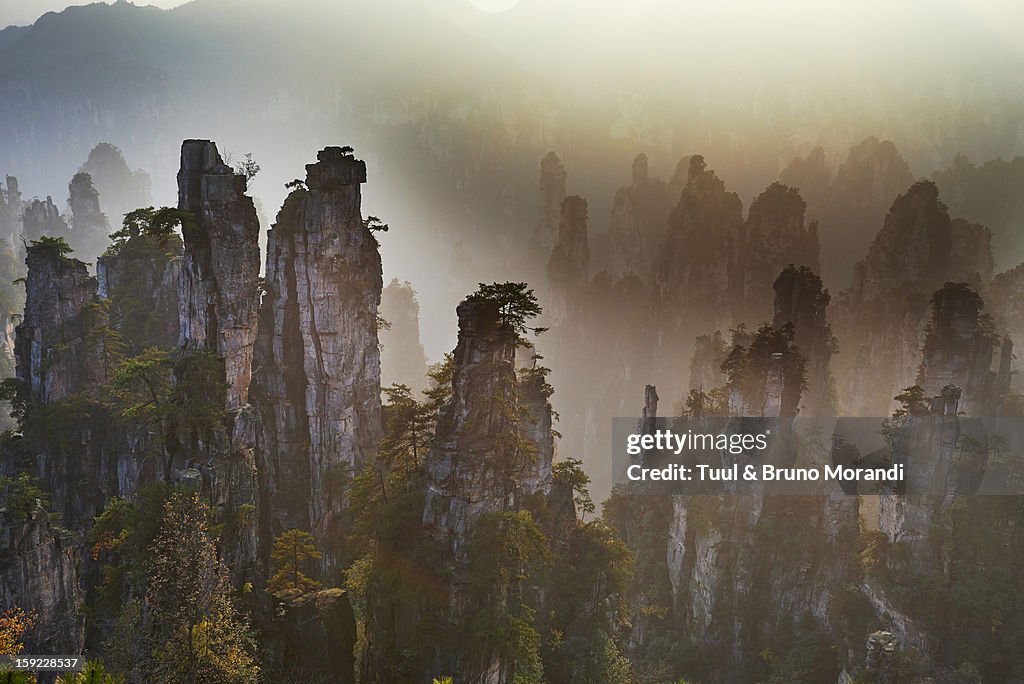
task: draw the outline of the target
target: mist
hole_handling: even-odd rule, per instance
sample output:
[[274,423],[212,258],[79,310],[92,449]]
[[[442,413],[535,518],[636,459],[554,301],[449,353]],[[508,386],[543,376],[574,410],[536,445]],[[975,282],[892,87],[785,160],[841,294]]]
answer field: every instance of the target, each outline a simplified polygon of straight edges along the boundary
[[[614,190],[628,180],[630,159],[647,152],[652,174],[668,179],[682,156],[700,152],[746,204],[792,160],[820,144],[836,166],[850,147],[869,135],[893,141],[917,178],[944,169],[959,152],[978,162],[1022,152],[1024,38],[1012,29],[1024,16],[1019,5],[995,2],[823,3],[815,2],[627,3],[524,0],[507,12],[485,13],[462,0],[363,3],[196,0],[170,10],[124,4],[77,7],[43,17],[34,27],[0,31],[0,56],[8,67],[0,80],[0,124],[7,133],[0,147],[0,170],[20,176],[25,194],[64,200],[67,182],[95,144],[106,141],[119,146],[130,164],[152,174],[154,203],[174,204],[178,145],[183,138],[213,138],[236,159],[251,152],[263,169],[250,188],[271,223],[286,193],[284,188],[326,144],[351,144],[368,163],[363,213],[380,216],[392,229],[382,237],[385,277],[411,281],[421,300],[426,354],[435,361],[454,344],[454,304],[479,281],[514,275],[517,250],[536,225],[537,164],[545,152],[556,150],[569,170],[569,191],[589,199],[592,233],[604,233]],[[832,286],[845,286],[848,274],[826,275]]]

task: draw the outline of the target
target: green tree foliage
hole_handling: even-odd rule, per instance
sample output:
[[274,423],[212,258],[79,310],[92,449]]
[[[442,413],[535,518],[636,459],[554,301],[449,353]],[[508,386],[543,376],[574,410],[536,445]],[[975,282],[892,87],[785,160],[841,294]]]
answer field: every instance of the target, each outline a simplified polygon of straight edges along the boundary
[[102,662],[94,660],[85,663],[81,672],[65,674],[57,678],[56,684],[124,684],[124,678],[115,675],[107,671]]
[[540,658],[540,638],[534,626],[534,613],[524,600],[523,591],[530,574],[549,561],[550,554],[545,537],[528,511],[486,514],[478,522],[470,542],[469,555],[470,592],[473,604],[480,607],[472,616],[465,632],[474,638],[466,646],[468,652],[498,653],[514,663],[515,681],[530,684],[543,681],[543,669]]
[[92,560],[99,562],[102,579],[97,588],[98,604],[96,608],[105,619],[115,615],[120,608],[123,596],[143,593],[147,577],[147,570],[151,562],[152,544],[159,530],[164,507],[173,490],[167,485],[158,483],[142,487],[131,500],[113,496],[96,518],[87,535]]
[[235,173],[245,178],[247,184],[253,180],[261,169],[260,165],[254,160],[252,153],[246,153],[243,160],[235,164]]
[[0,517],[6,518],[8,522],[17,524],[28,520],[36,510],[41,509],[45,510],[49,502],[49,498],[46,492],[39,487],[34,477],[24,472],[10,476],[0,476]]
[[569,458],[553,465],[553,480],[555,484],[563,486],[572,492],[575,506],[581,521],[589,514],[595,512],[595,505],[589,493],[590,478],[583,469],[581,460]]
[[274,573],[267,586],[270,592],[295,591],[303,593],[317,589],[322,585],[301,571],[310,561],[322,559],[322,553],[317,549],[315,538],[308,532],[297,529],[291,529],[283,532],[275,538],[271,554],[271,558],[274,565]]
[[53,237],[44,235],[37,240],[30,241],[29,249],[40,253],[48,253],[61,258],[65,258],[75,250],[67,243],[64,237]]
[[144,604],[149,615],[151,667],[150,681],[155,683],[208,682],[254,683],[259,681],[259,671],[252,654],[253,647],[243,622],[230,601],[227,571],[218,559],[214,541],[209,531],[210,508],[194,493],[179,492],[172,495],[165,505],[159,531],[153,541],[148,583]]
[[385,223],[377,216],[369,216],[363,220],[363,227],[372,232],[388,232],[389,228],[389,225]]
[[626,599],[632,577],[633,556],[607,525],[598,520],[577,526],[562,543],[553,549],[550,574],[553,584],[545,603],[547,611],[538,626],[546,636],[543,651],[546,675],[551,682],[596,681],[631,681],[629,665],[613,639],[627,620]]
[[402,384],[394,384],[383,390],[388,400],[385,411],[386,427],[385,436],[380,445],[381,463],[388,471],[410,466],[418,467],[433,440],[436,411],[431,402],[420,402],[415,399],[410,388]]
[[134,210],[125,215],[122,224],[122,228],[110,235],[112,242],[105,254],[109,256],[120,253],[129,243],[140,237],[151,238],[161,248],[168,246],[176,237],[176,230],[195,225],[192,213],[169,207],[156,208],[151,206]]
[[524,338],[528,331],[538,334],[545,332],[545,328],[527,326],[528,322],[542,313],[542,309],[532,289],[525,283],[508,282],[488,284],[480,283],[477,290],[466,299],[472,302],[491,302],[497,305],[500,320],[514,331],[518,342],[524,346],[533,346]]
[[428,370],[429,386],[424,392],[431,414],[435,415],[438,410],[449,402],[452,396],[454,372],[454,362],[452,353],[446,353],[442,361],[431,365]]
[[928,413],[928,404],[924,389],[919,385],[914,385],[904,389],[893,398],[900,404],[900,408],[896,409],[893,414],[894,417],[900,417],[908,415],[923,415]]
[[794,344],[795,328],[791,323],[778,328],[766,324],[761,326],[756,333],[750,334],[741,327],[734,331],[732,347],[721,369],[726,375],[728,388],[739,392],[750,409],[764,406],[770,371],[780,361],[784,370],[784,389],[783,404],[790,404],[795,411],[800,396],[806,385],[806,360]]

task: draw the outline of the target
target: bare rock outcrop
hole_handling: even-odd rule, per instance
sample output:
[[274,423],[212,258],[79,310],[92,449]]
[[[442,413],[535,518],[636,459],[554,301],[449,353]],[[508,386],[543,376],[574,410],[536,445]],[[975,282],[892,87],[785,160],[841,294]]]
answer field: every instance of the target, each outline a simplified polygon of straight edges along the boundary
[[895,200],[865,259],[857,265],[851,286],[840,295],[835,310],[835,329],[846,351],[835,369],[839,390],[840,402],[845,415],[887,416],[893,407],[892,397],[900,390],[915,383],[929,313],[928,303],[933,293],[947,282],[966,282],[976,289],[984,284],[983,278],[991,269],[990,234],[983,228],[951,219],[933,183],[921,180]]
[[55,238],[62,238],[66,240],[69,238],[69,229],[66,221],[61,215],[59,210],[48,195],[45,201],[34,199],[24,205],[23,222],[23,237],[28,242],[35,241],[44,236]]
[[982,417],[994,415],[1000,399],[1008,392],[1010,380],[1007,370],[1008,364],[999,363],[999,356],[1004,354],[1007,359],[1012,355],[1012,342],[997,336],[991,317],[986,314],[981,296],[964,283],[947,283],[932,296],[931,315],[922,349],[922,358],[918,373],[917,382],[928,396],[938,396],[947,386],[956,386],[960,389],[959,410],[971,416]]
[[14,250],[16,246],[16,237],[22,234],[22,200],[17,177],[6,175],[6,189],[0,184],[0,240],[4,241],[10,249]]
[[84,262],[63,256],[55,246],[41,244],[28,247],[27,259],[26,300],[24,318],[16,330],[15,353],[17,364],[17,376],[28,400],[44,403],[59,401],[85,389],[93,388],[105,380],[106,365],[102,357],[102,342],[89,334],[96,322],[95,317],[102,315],[93,305],[97,303],[97,279],[90,275]]
[[69,197],[68,204],[71,214],[71,224],[70,243],[78,256],[84,260],[91,262],[102,253],[107,244],[110,231],[109,222],[100,207],[100,196],[93,184],[91,176],[86,173],[77,173],[72,179],[69,185]]
[[646,280],[651,272],[652,251],[660,242],[667,227],[667,219],[670,206],[668,193],[664,183],[649,176],[647,154],[640,154],[633,160],[631,185],[618,189],[612,204],[609,233],[611,242],[610,251],[610,272],[615,279],[631,274]]
[[410,283],[394,279],[383,289],[380,307],[381,315],[388,325],[379,331],[381,346],[381,386],[387,387],[393,384],[404,384],[415,392],[422,390],[426,386],[427,361],[421,340],[419,321],[420,309],[415,292]]
[[769,317],[772,308],[771,288],[780,271],[788,264],[805,267],[817,272],[819,268],[819,250],[817,222],[805,226],[804,217],[806,205],[797,189],[774,182],[753,201],[737,241],[736,270],[729,279],[733,288],[732,305],[734,320],[753,324]]
[[325,567],[329,567],[344,526],[345,479],[356,473],[381,439],[380,363],[377,318],[383,284],[378,244],[361,217],[360,184],[366,181],[366,165],[341,148],[329,147],[318,152],[318,163],[307,165],[305,187],[293,191],[286,200],[269,234],[265,297],[261,308],[256,358],[256,399],[262,418],[259,450],[268,524],[272,535],[291,527],[311,530],[325,546]]
[[541,197],[541,212],[539,221],[534,233],[533,248],[539,254],[548,255],[555,245],[558,238],[558,230],[562,204],[566,197],[566,188],[567,174],[563,165],[557,154],[552,151],[547,153],[540,163],[540,174],[539,189]]
[[775,293],[773,327],[777,328],[792,325],[795,332],[794,342],[806,361],[806,389],[802,398],[800,414],[805,415],[829,416],[835,415],[836,407],[835,386],[831,371],[831,358],[837,350],[837,344],[827,319],[826,311],[831,298],[827,290],[823,288],[821,279],[808,268],[789,266],[775,280],[773,287]]
[[[1024,341],[1024,263],[994,277],[985,295],[987,308],[995,320],[998,328],[1003,331],[1018,345]],[[1024,379],[1022,373],[1024,366],[1020,360],[1013,358],[1010,367],[1014,372],[1011,381],[1015,392],[1020,393],[1024,390]]]
[[661,250],[655,278],[656,292],[679,326],[691,315],[704,315],[709,331],[728,327],[730,275],[735,269],[735,242],[738,230],[743,222],[742,203],[736,194],[726,190],[724,182],[707,166],[703,157],[695,155],[689,159],[688,178],[677,205],[670,215],[668,236]]
[[182,276],[183,248],[181,241],[175,236],[163,245],[153,236],[135,235],[116,250],[99,257],[96,263],[99,296],[110,301],[110,316],[117,321],[120,335],[131,353],[137,353],[148,346],[170,349],[176,347],[180,341],[179,298],[179,282]]
[[561,206],[561,218],[558,226],[557,241],[552,250],[547,268],[548,278],[550,285],[550,301],[549,314],[552,325],[558,325],[575,314],[580,304],[580,299],[589,279],[590,255],[588,240],[588,211],[586,199],[574,195],[565,198]]
[[258,279],[260,267],[258,240],[260,227],[252,199],[245,194],[247,180],[224,164],[213,141],[187,140],[182,144],[180,169],[178,175],[178,209],[192,213],[193,220],[183,226],[185,252],[180,295],[180,343],[184,348],[211,350],[223,362],[227,387],[226,401],[228,409],[236,409],[247,403],[259,303]]
[[[459,341],[454,353],[453,395],[449,403],[440,409],[434,442],[425,462],[426,480],[423,520],[425,536],[442,549],[447,579],[447,609],[439,623],[454,636],[465,629],[477,607],[470,603],[470,544],[484,516],[527,509],[531,496],[548,494],[551,490],[552,456],[551,409],[541,374],[533,373],[517,379],[515,359],[517,340],[513,328],[501,319],[497,302],[467,300],[458,305]],[[496,651],[472,655],[446,652],[435,652],[433,671],[451,672],[456,680],[501,684],[512,681],[513,661]],[[489,597],[507,609],[513,597],[501,595]]]
[[78,552],[69,534],[61,531],[50,520],[47,512],[36,499],[26,498],[27,492],[16,490],[17,484],[0,487],[0,606],[20,608],[34,616],[35,627],[26,635],[26,653],[49,653],[80,654],[85,642],[85,616],[83,612],[83,595],[79,583]]
[[104,213],[112,224],[119,225],[126,212],[151,205],[151,179],[148,173],[141,169],[132,170],[128,165],[120,149],[109,143],[99,143],[90,152],[87,159],[78,172],[89,174],[100,196]]

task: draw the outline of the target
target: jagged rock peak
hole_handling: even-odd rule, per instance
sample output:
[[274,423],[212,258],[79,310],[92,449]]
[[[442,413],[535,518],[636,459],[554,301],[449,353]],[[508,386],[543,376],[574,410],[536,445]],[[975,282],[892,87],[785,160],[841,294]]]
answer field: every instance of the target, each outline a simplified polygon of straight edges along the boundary
[[586,200],[573,194],[562,201],[557,241],[551,253],[547,268],[548,277],[551,287],[551,300],[549,310],[551,321],[556,324],[562,322],[576,309],[579,304],[582,291],[589,279],[590,257],[588,230],[588,209]]
[[332,146],[324,148],[317,155],[318,162],[306,166],[307,177],[306,184],[309,189],[326,189],[333,186],[362,184],[367,181],[365,162],[354,157],[350,148]]
[[[361,216],[361,183],[365,181],[365,165],[344,148],[332,147],[320,151],[317,163],[307,165],[307,188],[298,188],[289,195],[268,235],[266,276],[256,349],[256,399],[262,418],[259,448],[273,534],[292,527],[311,530],[322,543],[339,539],[346,523],[342,511],[347,491],[340,483],[348,473],[355,473],[376,449],[381,436],[380,365],[378,313],[383,285],[378,243]],[[337,547],[325,544],[324,569],[330,569]]]
[[563,165],[557,154],[552,151],[545,155],[540,164],[540,173],[539,188],[541,196],[541,215],[534,236],[534,247],[544,254],[553,247],[556,241],[562,203],[566,196],[567,174]]
[[894,201],[885,219],[883,227],[873,241],[866,259],[856,267],[853,290],[856,299],[869,300],[910,284],[916,284],[930,289],[941,285],[950,269],[952,240],[951,220],[944,204],[939,200],[937,187],[931,181],[918,181]]
[[225,203],[238,200],[244,194],[246,187],[245,177],[236,174],[232,168],[224,163],[214,141],[190,139],[182,142],[180,169],[178,173],[179,209],[190,211],[198,215],[203,211],[203,203]]
[[131,170],[120,149],[109,143],[99,143],[90,152],[87,159],[78,172],[89,174],[100,196],[103,209],[113,224],[120,224],[124,214],[137,208],[151,205],[151,180],[148,173],[141,169]]
[[634,159],[632,165],[632,180],[634,185],[643,184],[649,180],[648,157],[645,153],[639,153]]
[[7,242],[13,249],[16,244],[16,237],[22,233],[21,223],[22,211],[22,202],[17,177],[6,175],[6,189],[0,184],[0,240]]
[[382,386],[386,387],[396,383],[403,384],[417,392],[425,387],[427,372],[427,360],[421,340],[419,322],[420,307],[414,290],[409,282],[402,283],[396,277],[383,289],[380,311],[388,326],[380,330]]
[[514,330],[500,319],[498,303],[486,300],[466,300],[458,305],[459,336],[454,353],[453,395],[449,403],[440,410],[434,444],[426,460],[428,487],[423,520],[429,534],[450,544],[458,562],[461,544],[468,529],[484,514],[512,509],[515,503],[516,477],[527,455],[519,452],[517,440],[509,438],[514,434],[517,405],[515,357],[517,343]]
[[831,358],[838,347],[826,317],[826,311],[831,298],[828,290],[823,287],[821,279],[808,268],[789,265],[777,278],[773,287],[775,293],[773,327],[780,328],[790,323],[795,329],[794,342],[806,359],[807,386],[802,403],[802,414],[833,416],[836,410],[834,384],[830,368]]
[[996,347],[1003,344],[994,329],[993,321],[985,312],[983,298],[964,283],[949,282],[933,294],[932,301],[932,314],[922,351],[922,359],[918,376],[918,383],[928,395],[937,395],[947,386],[954,385],[964,391],[960,408],[969,415],[978,416],[992,415],[1000,394],[1005,392],[1009,385],[1008,368],[1012,345],[1002,350],[1007,359],[999,365],[1000,373],[992,370]]
[[68,186],[69,194],[68,204],[71,212],[71,246],[84,258],[91,261],[101,254],[107,245],[110,228],[107,218],[101,210],[99,193],[94,186],[92,178],[88,173],[81,172],[75,174]]
[[24,237],[29,241],[36,240],[43,236],[67,238],[69,232],[67,224],[54,203],[51,196],[47,196],[45,201],[34,199],[24,207],[23,222]]
[[214,142],[203,140],[187,140],[182,143],[180,169],[178,173],[179,209],[191,213],[193,218],[182,227],[185,255],[180,295],[181,345],[188,348],[209,349],[224,362],[228,409],[236,409],[247,402],[259,302],[258,280],[260,265],[258,241],[260,227],[252,199],[245,194],[247,179],[224,164]]
[[31,400],[46,402],[57,401],[83,389],[94,387],[103,381],[104,366],[99,357],[101,342],[88,334],[92,328],[89,314],[95,311],[90,307],[97,299],[97,280],[89,275],[86,263],[63,256],[55,246],[44,244],[30,245],[27,252],[26,306],[23,320],[16,328],[15,352],[17,377]]

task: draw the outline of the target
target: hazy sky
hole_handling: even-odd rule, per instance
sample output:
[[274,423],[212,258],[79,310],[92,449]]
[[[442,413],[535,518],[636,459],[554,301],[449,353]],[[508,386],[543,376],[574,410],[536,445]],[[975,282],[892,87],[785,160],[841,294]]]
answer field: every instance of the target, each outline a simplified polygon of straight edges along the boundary
[[[49,11],[59,11],[71,5],[83,5],[90,4],[96,0],[0,0],[0,28],[13,24],[18,25],[27,25],[32,23],[40,16]],[[133,4],[142,5],[153,5],[166,8],[182,4],[187,0],[138,0]]]

